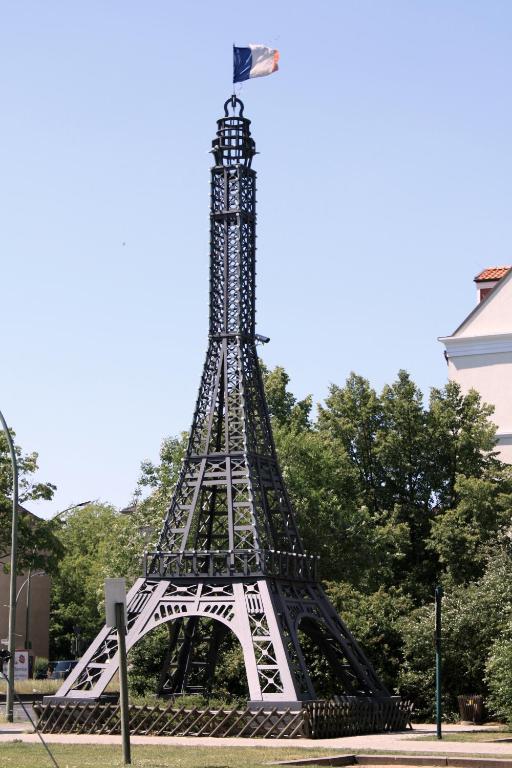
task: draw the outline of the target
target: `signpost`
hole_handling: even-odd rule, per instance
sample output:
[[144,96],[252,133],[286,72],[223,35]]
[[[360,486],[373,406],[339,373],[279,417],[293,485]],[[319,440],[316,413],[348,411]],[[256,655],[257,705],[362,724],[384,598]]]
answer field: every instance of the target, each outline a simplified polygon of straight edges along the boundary
[[124,765],[131,765],[131,754],[129,724],[126,645],[126,594],[125,579],[105,579],[105,600],[106,622],[107,626],[117,627],[119,666],[120,694],[121,728]]
[[[29,680],[29,650],[16,650],[14,656],[14,680]],[[8,674],[8,662],[5,662],[3,668],[3,672],[6,677]]]

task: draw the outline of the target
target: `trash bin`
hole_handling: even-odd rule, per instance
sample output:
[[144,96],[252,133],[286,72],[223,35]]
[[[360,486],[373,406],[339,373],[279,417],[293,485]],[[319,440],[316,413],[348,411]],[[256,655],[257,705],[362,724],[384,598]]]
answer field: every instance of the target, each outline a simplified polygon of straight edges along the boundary
[[483,696],[474,694],[476,695],[460,695],[457,697],[461,721],[474,724],[482,724],[484,721],[484,711]]

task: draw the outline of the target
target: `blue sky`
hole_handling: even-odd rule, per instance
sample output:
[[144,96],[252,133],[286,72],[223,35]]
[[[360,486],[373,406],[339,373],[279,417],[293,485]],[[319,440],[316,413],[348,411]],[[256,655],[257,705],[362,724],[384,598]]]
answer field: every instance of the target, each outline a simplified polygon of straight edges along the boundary
[[241,91],[258,149],[258,331],[272,338],[263,355],[267,365],[284,364],[297,394],[325,398],[329,382],[342,383],[351,369],[365,376],[379,389],[405,367],[425,392],[445,382],[446,368],[437,337],[451,332],[475,304],[474,276],[483,266],[510,264],[512,110],[510,96],[512,6],[509,2],[460,0],[349,0],[240,3],[96,0],[81,3],[8,0],[3,4],[0,34],[0,223],[2,306],[2,380],[0,406],[25,450],[40,451],[40,478],[59,485],[54,502],[33,505],[44,516],[86,499],[101,499],[121,506],[130,501],[142,459],[156,459],[162,438],[189,428],[204,357],[207,327],[209,147],[231,85],[231,46],[259,42],[280,48],[280,72],[246,84]]

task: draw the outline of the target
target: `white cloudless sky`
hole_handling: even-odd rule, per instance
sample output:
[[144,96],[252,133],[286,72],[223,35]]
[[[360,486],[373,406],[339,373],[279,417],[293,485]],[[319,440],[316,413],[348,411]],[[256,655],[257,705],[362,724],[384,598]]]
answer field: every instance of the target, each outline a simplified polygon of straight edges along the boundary
[[208,268],[209,149],[224,102],[231,92],[231,46],[258,42],[280,48],[280,72],[245,84],[241,91],[258,149],[258,331],[272,338],[262,354],[267,365],[283,365],[291,376],[293,392],[323,400],[330,382],[342,384],[351,369],[365,376],[379,389],[405,367],[425,393],[446,381],[446,367],[437,337],[451,332],[475,304],[474,276],[483,266],[511,264],[510,231],[512,192],[511,126],[512,6],[509,2],[462,0],[330,0],[257,3],[156,0],[91,0],[87,2],[5,0],[0,28],[0,284],[2,289],[0,406],[25,451],[39,451],[40,478],[58,484],[54,502],[31,505],[44,516],[86,499],[99,499],[123,506],[131,500],[142,459],[157,459],[162,438],[189,429],[206,348]]

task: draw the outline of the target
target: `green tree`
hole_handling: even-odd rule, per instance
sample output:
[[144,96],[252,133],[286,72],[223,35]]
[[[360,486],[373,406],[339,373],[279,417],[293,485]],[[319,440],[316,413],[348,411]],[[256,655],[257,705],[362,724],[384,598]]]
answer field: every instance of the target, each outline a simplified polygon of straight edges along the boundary
[[[92,640],[104,622],[104,582],[107,577],[125,577],[128,589],[142,573],[144,551],[151,550],[156,545],[166,511],[178,476],[185,445],[185,435],[180,439],[170,438],[162,442],[159,464],[143,461],[132,512],[125,514],[118,513],[111,505],[98,503],[72,510],[62,519],[57,534],[63,552],[52,586],[51,635],[53,656],[69,655],[74,635],[73,627],[79,626],[84,641]],[[150,488],[150,495],[142,496]]]
[[429,438],[426,427],[427,417],[423,402],[423,396],[406,371],[400,370],[396,382],[384,387],[380,399],[382,410],[382,422],[376,437],[376,451],[382,470],[382,482],[379,491],[379,505],[384,510],[393,510],[397,521],[406,526],[408,531],[407,556],[403,558],[395,574],[395,583],[402,583],[408,593],[417,595],[421,593],[421,585],[432,582],[435,571],[435,561],[425,549],[425,539],[429,532],[432,515],[432,488],[429,470],[430,462]]
[[510,726],[512,722],[512,621],[504,634],[496,639],[492,645],[485,669],[485,679],[490,693],[486,699],[486,706],[493,714],[501,720],[505,720]]
[[320,575],[325,578],[346,580],[362,589],[376,589],[383,582],[387,583],[392,579],[397,562],[403,559],[408,540],[408,529],[390,514],[383,520],[381,515],[358,503],[357,486],[357,474],[340,444],[314,430],[298,431],[282,429],[276,433],[276,444],[278,449],[284,478],[298,519],[299,528],[306,550],[320,556]]
[[383,482],[379,490],[380,507],[389,509],[396,505],[404,510],[404,515],[412,527],[412,534],[421,536],[424,525],[424,510],[428,509],[431,493],[427,459],[429,448],[426,432],[426,415],[421,392],[411,380],[408,372],[400,371],[397,379],[393,384],[384,386],[380,399],[382,410],[382,421],[376,437],[376,450],[382,470]]
[[117,570],[133,581],[141,575],[143,552],[152,550],[156,547],[164,519],[168,510],[176,484],[178,480],[188,439],[184,432],[179,438],[174,437],[163,440],[160,450],[158,464],[147,461],[142,462],[141,471],[136,490],[133,511],[127,518],[126,524],[120,534],[116,546],[109,557]]
[[[456,695],[463,694],[486,693],[485,672],[489,652],[495,642],[503,637],[512,619],[512,596],[510,590],[512,579],[512,559],[506,549],[500,548],[489,560],[483,576],[473,583],[454,587],[445,593],[443,604],[443,671],[444,709],[447,714],[457,712]],[[431,601],[415,609],[401,619],[398,626],[403,642],[403,662],[399,676],[400,692],[415,702],[419,717],[432,717],[434,712],[434,614],[432,597]]]
[[297,431],[308,429],[310,425],[310,415],[312,407],[312,398],[310,394],[300,401],[287,389],[290,379],[284,368],[278,366],[270,370],[260,361],[260,367],[263,378],[266,397],[270,415],[274,429],[293,427]]
[[[347,454],[345,444],[329,430],[320,431],[310,422],[311,397],[298,401],[288,389],[289,377],[281,367],[270,371],[264,370],[264,383],[270,410],[276,446],[284,479],[297,517],[300,531],[306,550],[320,556],[320,575],[333,579],[347,579],[358,587],[376,588],[385,574],[389,578],[392,574],[395,560],[403,557],[406,530],[403,526],[390,515],[385,521],[380,519],[380,514],[367,509],[360,491],[360,474]],[[351,563],[350,571],[347,575],[346,561]]]
[[111,556],[127,525],[127,519],[108,504],[96,503],[72,510],[61,520],[58,533],[63,552],[57,572],[52,581],[50,633],[52,642],[51,651],[52,658],[69,656],[76,626],[80,627],[82,638],[86,641],[92,640],[104,623],[104,582],[107,577],[126,576],[124,572],[116,568],[115,560]]
[[433,391],[426,409],[421,393],[405,371],[400,371],[396,381],[377,395],[366,380],[352,373],[344,387],[332,385],[325,403],[319,409],[318,420],[296,429],[281,415],[289,413],[294,396],[287,392],[288,378],[280,388],[281,406],[278,423],[274,422],[277,449],[305,542],[324,557],[322,574],[329,582],[330,595],[391,689],[400,681],[401,692],[416,699],[421,711],[432,714],[434,675],[432,598],[434,585],[442,578],[447,591],[446,607],[446,703],[447,711],[454,711],[457,693],[485,691],[484,668],[493,639],[500,636],[508,604],[506,597],[507,566],[501,554],[512,520],[511,470],[500,463],[495,453],[495,428],[489,418],[493,409],[482,403],[476,392],[463,395],[455,383]]
[[[476,391],[463,395],[458,385],[450,382],[442,389],[433,389],[427,410],[420,391],[405,371],[399,371],[396,381],[384,387],[379,397],[367,380],[352,373],[343,387],[331,385],[326,402],[319,407],[317,428],[324,440],[330,440],[344,452],[354,476],[350,497],[364,520],[366,508],[372,514],[370,523],[376,532],[381,526],[398,534],[393,538],[400,541],[400,551],[394,555],[394,570],[382,585],[400,585],[420,603],[429,597],[433,585],[444,572],[458,565],[457,578],[462,581],[469,576],[468,566],[471,561],[477,563],[471,577],[481,572],[483,560],[481,545],[494,540],[506,514],[508,502],[508,487],[494,451],[495,427],[489,419],[493,409],[482,403]],[[471,493],[479,484],[480,497],[487,494],[488,504],[477,513],[475,503],[471,512]],[[472,545],[461,560],[461,551],[465,546],[464,535]],[[474,523],[472,529],[463,527],[471,516]],[[332,484],[324,477],[326,493]]]
[[[21,511],[18,524],[18,568],[20,572],[29,567],[43,569],[49,573],[53,572],[61,552],[58,540],[54,534],[54,527],[51,523]],[[4,570],[8,569],[7,561],[10,553],[12,513],[12,466],[7,439],[4,433],[0,431],[0,561],[4,561]],[[19,478],[19,499],[20,505],[39,500],[51,500],[57,487],[49,482],[36,481],[38,453],[34,452],[25,454],[19,446],[15,445]],[[11,431],[12,438],[15,439],[15,433]]]
[[398,693],[398,679],[403,663],[403,639],[401,631],[401,622],[414,610],[414,605],[410,597],[405,594],[400,587],[380,588],[369,594],[357,590],[348,583],[340,582],[328,582],[326,586],[327,593],[341,617],[362,646],[382,680],[392,694]]
[[375,391],[366,379],[351,372],[343,388],[333,383],[329,388],[329,394],[324,404],[318,407],[318,427],[321,432],[330,434],[332,438],[341,444],[357,474],[358,480],[358,502],[373,512],[380,510],[379,495],[383,480],[383,471],[376,449],[376,440],[383,421],[382,405]]
[[[427,407],[417,386],[404,370],[378,395],[365,378],[351,374],[344,386],[332,385],[314,420],[311,396],[300,400],[292,393],[286,370],[261,366],[278,457],[307,551],[321,555],[321,573],[336,608],[362,644],[389,689],[414,699],[423,715],[431,714],[433,701],[433,588],[441,579],[446,589],[444,626],[446,709],[453,712],[457,693],[486,692],[485,673],[496,702],[504,685],[505,629],[511,622],[509,587],[512,571],[508,546],[512,505],[512,470],[499,462],[495,453],[495,427],[489,419],[492,412],[473,391],[464,396],[456,384],[433,390]],[[68,643],[70,628],[80,621],[82,609],[90,635],[102,622],[103,579],[108,575],[140,576],[142,550],[154,548],[180,472],[187,437],[164,440],[158,463],[143,462],[133,513],[125,517],[104,506],[62,528],[62,543],[66,549],[55,599],[55,630]],[[134,654],[134,685],[144,688],[154,678],[169,639],[166,630],[149,637]],[[240,648],[228,641],[218,665],[218,681],[224,681],[225,693],[236,690],[241,676]],[[313,670],[324,690],[330,690],[327,667],[320,661]],[[313,651],[305,639],[305,652]],[[88,571],[89,581],[79,577]]]
[[499,545],[510,526],[512,515],[512,469],[505,465],[492,471],[486,469],[482,477],[468,477],[464,475],[458,475],[455,482],[453,495],[458,504],[453,508],[438,510],[432,522],[430,534],[426,538],[426,546],[436,553],[444,573],[444,579],[447,584],[464,584],[474,580],[482,574],[490,553]]
[[479,394],[471,389],[465,396],[456,382],[450,382],[442,389],[432,388],[428,418],[428,425],[430,444],[432,484],[436,494],[436,504],[443,509],[455,508],[459,499],[456,486],[458,476],[473,477],[481,477],[485,471],[492,470],[499,466],[496,456],[496,426],[490,419],[494,410],[493,406],[483,403]]

